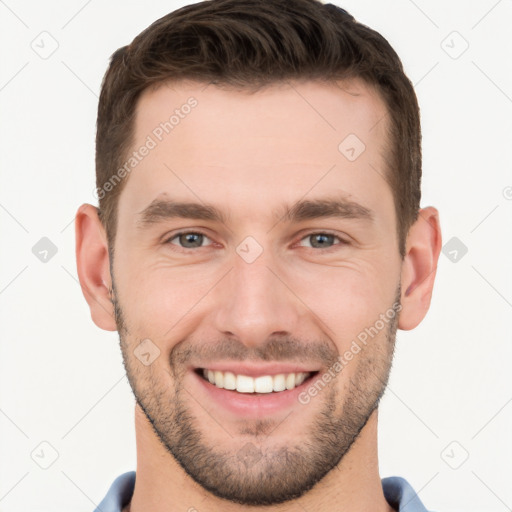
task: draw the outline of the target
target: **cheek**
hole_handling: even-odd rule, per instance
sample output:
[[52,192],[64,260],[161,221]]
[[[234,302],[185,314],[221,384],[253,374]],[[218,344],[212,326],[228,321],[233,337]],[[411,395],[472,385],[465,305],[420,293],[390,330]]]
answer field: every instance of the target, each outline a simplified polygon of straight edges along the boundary
[[116,281],[116,287],[125,318],[129,327],[131,337],[140,339],[149,338],[153,340],[162,347],[162,342],[168,343],[168,340],[179,336],[185,325],[189,324],[189,319],[195,316],[197,307],[216,281],[215,277],[212,272],[202,272],[191,267],[178,269],[169,267],[161,263],[141,265],[126,263],[116,269],[116,275],[120,276]]
[[315,266],[308,269],[288,269],[286,279],[294,283],[294,291],[315,316],[321,320],[318,324],[325,334],[338,343],[340,351],[366,328],[372,326],[394,303],[399,276],[399,265],[387,266],[369,258],[335,266]]

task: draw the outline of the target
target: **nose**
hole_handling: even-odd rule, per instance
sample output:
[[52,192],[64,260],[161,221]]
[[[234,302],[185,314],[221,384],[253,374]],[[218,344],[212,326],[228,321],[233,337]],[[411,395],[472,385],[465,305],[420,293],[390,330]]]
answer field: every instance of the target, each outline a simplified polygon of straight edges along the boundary
[[296,330],[301,313],[301,302],[294,294],[287,281],[285,274],[270,256],[265,251],[254,261],[250,264],[236,253],[233,258],[233,268],[216,288],[214,307],[215,311],[214,316],[215,327],[223,336],[234,336],[240,342],[249,347],[265,344],[271,335],[290,336]]

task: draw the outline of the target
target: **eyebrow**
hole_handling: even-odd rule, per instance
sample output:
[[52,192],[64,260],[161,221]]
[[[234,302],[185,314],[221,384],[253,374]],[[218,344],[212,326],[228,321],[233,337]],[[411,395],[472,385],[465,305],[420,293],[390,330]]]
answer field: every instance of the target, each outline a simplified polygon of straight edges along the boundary
[[374,214],[372,210],[356,202],[341,198],[324,198],[326,199],[306,200],[299,201],[291,207],[286,209],[282,220],[289,222],[297,222],[321,218],[336,218],[359,219],[370,221],[374,220]]
[[[360,204],[343,198],[323,198],[311,200],[301,200],[288,207],[284,207],[284,214],[280,214],[279,210],[274,210],[273,215],[283,221],[291,223],[324,218],[334,218],[357,219],[373,221],[375,212]],[[213,205],[189,202],[182,202],[169,199],[154,199],[147,207],[138,213],[137,225],[141,228],[172,218],[182,218],[226,223],[227,219],[224,213]]]

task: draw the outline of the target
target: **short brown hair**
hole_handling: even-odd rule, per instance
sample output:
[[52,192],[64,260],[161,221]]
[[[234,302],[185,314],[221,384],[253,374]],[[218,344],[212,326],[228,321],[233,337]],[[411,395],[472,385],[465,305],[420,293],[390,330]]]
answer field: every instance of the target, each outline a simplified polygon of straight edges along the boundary
[[417,219],[421,194],[421,136],[419,108],[413,86],[404,73],[401,61],[386,39],[377,32],[358,22],[344,9],[315,0],[208,0],[183,7],[159,19],[137,36],[130,45],[122,47],[113,54],[102,84],[98,109],[96,147],[96,184],[99,195],[99,214],[112,249],[116,233],[118,200],[126,178],[105,192],[105,186],[123,164],[133,142],[137,99],[146,88],[171,80],[191,80],[252,90],[290,79],[331,81],[358,78],[377,89],[387,108],[389,149],[386,161],[386,178],[394,197],[401,256],[405,254],[405,240],[410,226]]

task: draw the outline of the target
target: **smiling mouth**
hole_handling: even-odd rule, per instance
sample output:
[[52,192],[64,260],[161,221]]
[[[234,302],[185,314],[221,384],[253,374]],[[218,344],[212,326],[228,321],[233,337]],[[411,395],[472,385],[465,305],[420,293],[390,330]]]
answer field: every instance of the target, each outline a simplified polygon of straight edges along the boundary
[[284,373],[273,375],[263,375],[255,377],[226,371],[215,371],[204,368],[196,368],[195,373],[208,382],[218,388],[240,393],[258,395],[279,393],[295,389],[311,379],[320,372],[317,371],[311,372]]

